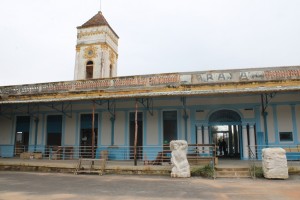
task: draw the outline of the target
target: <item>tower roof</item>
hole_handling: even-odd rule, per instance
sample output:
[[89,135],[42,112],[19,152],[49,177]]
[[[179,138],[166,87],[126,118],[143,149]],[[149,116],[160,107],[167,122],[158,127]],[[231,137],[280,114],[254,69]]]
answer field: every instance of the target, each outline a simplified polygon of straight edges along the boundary
[[111,27],[103,15],[101,11],[99,11],[99,12],[86,22],[82,25],[76,28],[82,29],[80,28],[87,28],[97,26],[108,26],[117,37],[119,38],[117,34],[115,32]]

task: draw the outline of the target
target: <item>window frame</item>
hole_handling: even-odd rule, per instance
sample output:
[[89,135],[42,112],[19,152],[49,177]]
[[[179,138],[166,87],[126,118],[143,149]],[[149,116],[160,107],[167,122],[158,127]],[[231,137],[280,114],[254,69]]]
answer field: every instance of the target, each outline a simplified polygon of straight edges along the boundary
[[[293,142],[294,140],[294,136],[292,131],[283,131],[279,132],[279,141],[282,142]],[[284,134],[290,134],[286,137],[290,137],[286,139],[282,138],[283,133]]]

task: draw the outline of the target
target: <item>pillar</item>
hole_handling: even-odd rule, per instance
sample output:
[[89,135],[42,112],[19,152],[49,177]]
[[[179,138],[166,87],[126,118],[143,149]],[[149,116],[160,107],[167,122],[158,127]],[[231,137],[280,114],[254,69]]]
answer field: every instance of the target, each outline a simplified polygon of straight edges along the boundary
[[204,144],[209,144],[209,137],[208,126],[206,126],[208,125],[204,126]]
[[247,127],[246,125],[242,125],[242,132],[243,148],[243,159],[247,160],[249,157],[248,142]]
[[251,152],[251,156],[254,156],[251,158],[256,158],[255,145],[255,140],[254,125],[252,124],[250,125],[249,126],[249,139],[250,147],[252,154]]
[[229,134],[229,156],[232,156],[233,154],[233,143],[232,130],[232,126],[230,125],[228,126]]
[[[204,125],[204,143],[202,144],[209,144],[209,137],[208,126],[206,125]],[[205,154],[209,154],[210,152],[209,151],[209,147],[204,147],[204,150]]]
[[238,126],[236,125],[232,128],[234,128],[234,153],[236,156],[239,152],[239,144],[238,129],[237,131]]

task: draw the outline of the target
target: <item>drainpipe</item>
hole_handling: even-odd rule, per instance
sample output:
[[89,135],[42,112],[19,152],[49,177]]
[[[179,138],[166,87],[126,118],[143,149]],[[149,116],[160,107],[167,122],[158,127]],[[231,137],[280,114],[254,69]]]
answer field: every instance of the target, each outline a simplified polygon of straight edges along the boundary
[[187,137],[187,123],[188,117],[186,107],[186,97],[181,97],[182,104],[184,113],[183,117],[185,125],[185,135],[184,135],[186,142],[188,138]]
[[264,126],[265,136],[265,145],[268,146],[268,132],[267,121],[267,117],[268,113],[266,112],[264,112],[263,115]]
[[95,144],[95,102],[93,101],[92,117],[92,159],[96,158],[95,157],[94,153],[96,152],[94,152]]
[[137,120],[138,116],[138,102],[136,99],[135,106],[135,129],[134,144],[134,166],[137,166],[137,145],[138,129],[138,118]]
[[114,129],[115,125],[114,127],[115,123],[115,117],[112,117],[110,118],[111,122],[111,146],[114,146],[114,133],[115,131]]
[[35,121],[35,137],[34,148],[34,152],[36,152],[37,142],[38,128],[39,119],[37,118],[33,121]]
[[267,117],[268,113],[265,111],[265,107],[266,105],[264,103],[264,97],[262,93],[261,95],[261,99],[262,109],[262,113],[261,113],[263,117],[264,124],[265,140],[265,145],[268,146],[268,134],[267,121]]
[[187,141],[188,140],[187,135],[188,130],[186,129],[188,129],[187,126],[188,115],[186,114],[182,117],[184,118],[185,128],[185,140]]

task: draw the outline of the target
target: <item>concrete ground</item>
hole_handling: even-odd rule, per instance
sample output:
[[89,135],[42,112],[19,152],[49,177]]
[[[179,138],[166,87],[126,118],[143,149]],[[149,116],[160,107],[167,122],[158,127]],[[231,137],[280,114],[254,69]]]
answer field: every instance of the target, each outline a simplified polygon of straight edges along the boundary
[[270,200],[293,199],[299,199],[300,193],[300,175],[292,175],[288,180],[244,179],[218,179],[214,180],[196,177],[185,179],[172,179],[167,176],[153,176],[107,175],[100,176],[94,175],[75,175],[69,174],[47,173],[9,172],[0,171],[0,200],[41,200],[60,200],[64,199],[81,200],[97,200],[95,199],[108,200],[112,199],[121,200],[128,200],[137,199],[141,200],[152,199],[187,199],[191,200],[198,199],[241,199],[245,200],[249,199],[253,200],[258,199]]

